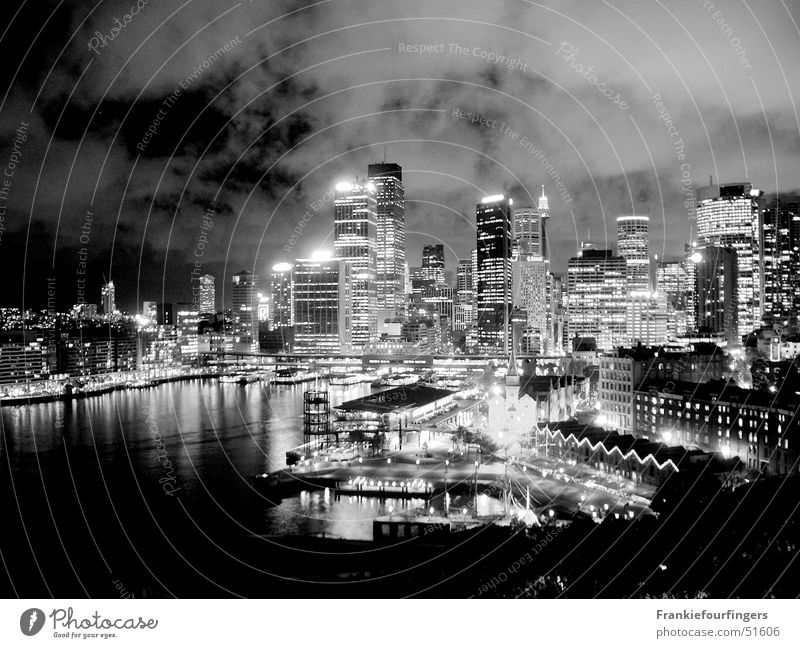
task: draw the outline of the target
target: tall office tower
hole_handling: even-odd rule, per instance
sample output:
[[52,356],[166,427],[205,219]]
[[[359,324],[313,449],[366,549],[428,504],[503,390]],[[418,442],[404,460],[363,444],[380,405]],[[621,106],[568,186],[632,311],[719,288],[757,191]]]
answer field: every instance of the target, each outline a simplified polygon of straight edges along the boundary
[[359,353],[377,337],[376,252],[377,220],[376,186],[373,182],[359,183],[344,183],[336,184],[334,238],[335,256],[348,264],[349,299],[351,304],[351,316],[349,332],[350,347],[341,351]]
[[405,268],[406,256],[404,198],[404,191],[401,166],[393,163],[382,163],[368,165],[368,180],[373,183],[376,189],[376,211],[377,215],[376,244],[376,284],[377,306],[378,310],[393,310],[399,313],[405,310]]
[[445,283],[445,263],[444,246],[440,244],[434,245],[424,245],[422,252],[422,260],[421,267],[423,278],[434,282],[435,284],[440,285]]
[[114,281],[109,281],[101,286],[101,294],[103,313],[105,315],[111,315],[116,311],[115,292]]
[[628,290],[632,293],[650,291],[649,227],[649,216],[618,216],[617,221],[617,239],[618,255],[626,259],[627,265]]
[[233,276],[232,296],[233,334],[239,338],[242,343],[250,342],[255,349],[258,343],[257,300],[258,277],[252,273],[244,270]]
[[476,296],[474,290],[473,264],[471,259],[463,259],[458,261],[456,277],[456,291],[454,307],[454,315],[453,326],[454,330],[465,330],[476,325],[477,321]]
[[199,314],[196,304],[187,304],[181,303],[175,305],[175,322],[178,346],[182,361],[187,362],[197,357],[198,351],[198,336]]
[[294,307],[293,302],[293,266],[289,263],[278,263],[273,266],[270,281],[270,296],[272,303],[272,308],[270,314],[271,329],[293,326]]
[[296,351],[319,353],[339,353],[349,342],[346,332],[349,325],[347,309],[348,297],[347,293],[351,283],[348,276],[349,270],[345,261],[338,259],[296,259],[293,272],[293,295],[294,347]]
[[794,196],[772,196],[763,210],[764,287],[763,294],[763,310],[765,323],[782,329],[789,326],[795,327],[797,314],[800,307],[800,197]]
[[[689,284],[686,262],[682,261],[669,262],[659,261],[656,270],[656,291],[659,296],[663,295],[665,299],[665,305],[667,317],[667,338],[673,340],[686,334],[690,327],[689,318],[693,320],[694,316],[693,306],[689,309],[689,302],[690,296],[693,292],[693,288]],[[693,323],[690,328],[694,328]]]
[[710,185],[698,191],[698,202],[696,212],[698,245],[703,246],[731,247],[736,251],[738,268],[738,336],[742,337],[760,326],[762,318],[763,262],[760,203],[763,192],[754,188],[748,183]]
[[640,342],[645,346],[664,345],[668,339],[669,317],[666,294],[655,292],[638,291],[640,292],[630,293],[626,316],[627,324],[628,339],[635,345]]
[[737,338],[741,330],[738,326],[737,317],[741,314],[738,290],[742,283],[737,278],[738,255],[733,247],[702,246],[697,247],[693,255],[695,270],[695,291],[696,299],[695,328],[700,333],[712,335],[723,335],[729,343],[733,343]]
[[477,298],[478,322],[478,344],[481,351],[490,352],[508,353],[510,348],[511,276],[511,235],[512,231],[511,212],[512,201],[504,195],[487,196],[476,206],[478,283]]
[[472,259],[463,259],[458,261],[456,277],[456,287],[457,293],[474,294],[473,287],[473,274]]
[[547,263],[537,254],[529,254],[525,252],[525,245],[524,240],[519,250],[519,255],[512,263],[513,306],[525,312],[526,316],[525,327],[520,338],[524,343],[518,351],[537,354],[543,353],[549,340],[548,329],[548,272]]
[[523,255],[529,256],[536,255],[541,256],[542,224],[538,210],[531,206],[513,207],[513,228],[512,259],[516,259]]
[[615,255],[609,250],[599,250],[584,246],[578,256],[569,259],[567,273],[567,290],[565,298],[565,317],[568,338],[572,341],[576,338],[595,338],[598,348],[608,350],[627,343],[626,303],[627,285],[627,266],[625,258]]
[[212,314],[216,313],[215,284],[215,278],[209,274],[204,274],[199,279],[199,290],[198,309],[200,314]]

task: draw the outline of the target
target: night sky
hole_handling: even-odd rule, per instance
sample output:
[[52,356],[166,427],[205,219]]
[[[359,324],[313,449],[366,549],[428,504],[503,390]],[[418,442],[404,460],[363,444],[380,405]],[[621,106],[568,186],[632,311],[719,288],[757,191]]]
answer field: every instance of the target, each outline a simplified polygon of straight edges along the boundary
[[[47,276],[57,276],[57,305],[74,304],[82,258],[88,275],[89,301],[97,301],[103,276],[115,280],[119,308],[135,309],[145,300],[190,301],[190,274],[196,260],[217,279],[218,297],[230,302],[230,276],[244,268],[263,275],[273,265],[332,245],[333,206],[312,209],[339,180],[366,175],[367,164],[385,159],[403,165],[407,200],[408,262],[416,266],[424,243],[445,243],[449,270],[474,247],[474,205],[484,195],[507,191],[519,202],[535,201],[543,183],[550,198],[553,269],[560,272],[588,231],[598,246],[614,245],[616,215],[651,215],[651,253],[675,258],[691,235],[691,210],[683,202],[712,177],[723,182],[749,181],[770,194],[800,188],[800,118],[792,96],[800,96],[800,5],[786,1],[592,1],[560,2],[434,0],[155,1],[106,1],[4,0],[0,15],[3,84],[0,88],[0,171],[7,181],[0,197],[0,253],[3,306],[42,307],[46,300]],[[284,250],[300,221],[305,225],[292,251]]]

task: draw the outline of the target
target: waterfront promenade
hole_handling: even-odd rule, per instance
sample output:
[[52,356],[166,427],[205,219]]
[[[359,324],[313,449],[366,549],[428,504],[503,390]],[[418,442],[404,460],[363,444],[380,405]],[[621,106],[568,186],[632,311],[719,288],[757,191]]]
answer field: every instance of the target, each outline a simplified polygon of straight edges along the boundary
[[431,493],[444,493],[486,496],[500,499],[506,491],[519,503],[529,501],[531,507],[545,512],[551,508],[574,513],[583,512],[599,520],[606,515],[617,514],[630,518],[649,513],[648,500],[652,493],[652,487],[604,475],[601,471],[582,466],[564,466],[545,458],[522,456],[507,460],[491,454],[469,455],[454,452],[450,434],[437,435],[431,433],[425,449],[412,438],[405,441],[403,450],[385,451],[380,456],[359,458],[346,461],[326,461],[324,453],[286,469],[260,477],[264,483],[271,482],[280,491],[288,493],[327,487],[351,493],[353,481],[366,484],[368,493],[380,493],[381,485],[388,486],[387,497],[402,483],[423,482]]

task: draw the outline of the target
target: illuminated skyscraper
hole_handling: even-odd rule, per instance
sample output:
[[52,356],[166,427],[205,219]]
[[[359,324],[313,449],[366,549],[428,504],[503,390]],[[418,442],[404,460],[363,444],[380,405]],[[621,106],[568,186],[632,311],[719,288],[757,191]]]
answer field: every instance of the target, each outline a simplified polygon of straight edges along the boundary
[[199,290],[198,309],[200,314],[212,314],[216,313],[215,289],[215,280],[213,276],[209,274],[204,274],[199,279]]
[[350,347],[343,352],[358,352],[377,337],[376,255],[377,209],[375,183],[350,183],[336,184],[334,242],[336,257],[347,262],[349,289],[348,294],[352,306],[351,310],[352,316],[348,330]]
[[339,353],[348,343],[347,330],[349,325],[347,309],[348,297],[347,292],[350,284],[346,262],[339,259],[312,258],[314,259],[296,259],[294,266],[293,278],[294,330],[294,347],[296,351],[320,353]]
[[626,307],[627,279],[626,260],[622,257],[613,255],[610,250],[597,250],[584,246],[578,256],[569,259],[567,274],[567,290],[565,298],[565,317],[568,338],[594,338],[599,349],[609,350],[617,346],[625,345],[627,341],[627,311]]
[[252,344],[253,348],[257,347],[258,339],[257,305],[258,301],[257,294],[258,280],[257,276],[248,271],[243,271],[233,276],[232,298],[233,334],[237,337],[239,342]]
[[531,206],[514,206],[513,211],[513,237],[512,258],[515,259],[522,255],[530,256],[534,255],[541,256],[541,248],[542,234],[541,221],[538,210]]
[[762,316],[763,267],[762,226],[760,210],[761,191],[754,189],[748,182],[734,184],[712,185],[698,191],[698,201],[696,213],[698,245],[703,246],[730,247],[736,251],[738,272],[738,336],[743,336],[751,332],[761,324]]
[[518,257],[512,262],[513,306],[525,312],[526,318],[526,325],[519,338],[524,344],[518,351],[538,354],[544,351],[546,341],[549,337],[548,332],[548,264],[537,254],[524,253],[525,247],[524,240],[518,252]]
[[383,163],[368,165],[368,180],[374,184],[376,191],[376,284],[377,307],[380,310],[393,310],[401,313],[405,307],[405,270],[406,256],[404,198],[404,191],[401,166],[393,163]]
[[763,210],[764,287],[763,296],[764,321],[769,325],[779,327],[796,326],[795,320],[800,306],[800,196],[772,197]]
[[737,324],[737,318],[741,311],[737,293],[740,283],[737,276],[738,257],[733,247],[698,246],[692,256],[695,268],[695,293],[696,297],[695,328],[698,332],[713,335],[723,335],[729,343],[735,342],[740,330]]
[[273,329],[292,326],[294,310],[293,301],[293,269],[290,263],[278,263],[273,266],[271,275],[270,288],[270,296],[272,304],[270,315],[270,324]]
[[434,282],[434,284],[445,284],[445,263],[444,246],[440,244],[430,244],[424,246],[422,252],[422,261],[421,268],[423,278]]
[[478,284],[477,297],[478,323],[478,344],[481,351],[507,353],[510,345],[511,273],[512,223],[511,210],[512,201],[503,195],[486,196],[476,208]]
[[665,299],[667,319],[667,336],[669,340],[685,335],[690,328],[693,330],[694,313],[693,308],[689,306],[690,295],[693,294],[694,287],[689,284],[689,278],[685,261],[677,261],[671,262],[659,261],[656,270],[656,292]]
[[632,293],[650,291],[649,227],[649,216],[618,216],[617,221],[617,237],[618,255],[625,258],[628,284],[628,290]]

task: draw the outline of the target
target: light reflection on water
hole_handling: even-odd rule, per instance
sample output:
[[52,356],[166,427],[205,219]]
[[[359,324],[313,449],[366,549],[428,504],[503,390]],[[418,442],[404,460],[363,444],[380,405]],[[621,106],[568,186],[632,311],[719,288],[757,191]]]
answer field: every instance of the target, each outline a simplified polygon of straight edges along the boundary
[[[438,514],[444,513],[441,499],[386,499],[346,495],[326,497],[324,491],[307,492],[272,505],[254,493],[252,476],[284,467],[286,451],[302,443],[302,396],[309,385],[271,386],[256,382],[243,386],[205,379],[164,384],[153,388],[115,392],[72,401],[1,408],[3,441],[0,445],[0,477],[10,472],[19,493],[32,486],[58,494],[104,493],[108,484],[112,498],[144,496],[151,505],[171,507],[174,502],[162,492],[159,480],[167,474],[156,447],[161,443],[175,473],[175,485],[195,516],[209,511],[242,521],[236,532],[275,535],[326,535],[359,540],[371,540],[373,518],[387,514],[390,505],[397,514],[414,509],[424,514],[432,504]],[[371,393],[368,384],[330,389],[333,405]],[[503,505],[485,495],[478,495],[478,514],[495,515]],[[472,506],[466,496],[453,499],[453,507]],[[76,488],[72,479],[83,480]],[[124,506],[132,517],[134,509]]]
[[[420,515],[423,522],[428,515],[430,506],[434,508],[434,516],[445,515],[444,503],[440,495],[429,501],[421,498],[403,499],[370,497],[346,494],[333,495],[327,490],[303,491],[297,496],[285,499],[275,507],[266,510],[266,526],[273,535],[309,535],[335,537],[356,540],[373,540],[373,519],[384,516]],[[497,517],[503,514],[503,501],[480,493],[477,499],[477,514],[482,517]],[[457,496],[452,499],[449,510],[458,515],[464,506],[472,513],[473,500],[467,496]]]

